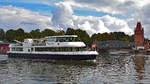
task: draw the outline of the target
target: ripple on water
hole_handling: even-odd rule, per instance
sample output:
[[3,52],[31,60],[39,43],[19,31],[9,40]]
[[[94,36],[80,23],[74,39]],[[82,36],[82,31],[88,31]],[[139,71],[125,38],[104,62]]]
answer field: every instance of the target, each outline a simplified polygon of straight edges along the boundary
[[138,84],[143,83],[141,84],[149,83],[150,81],[150,60],[149,56],[132,56],[134,57],[127,56],[115,57],[114,55],[113,57],[109,56],[99,56],[96,60],[96,62],[88,62],[82,61],[84,62],[74,61],[55,61],[45,60],[19,59],[15,59],[7,58],[7,56],[0,56],[0,84],[56,84],[56,82],[62,83],[66,82],[68,83],[73,82],[74,84],[78,83],[85,84]]

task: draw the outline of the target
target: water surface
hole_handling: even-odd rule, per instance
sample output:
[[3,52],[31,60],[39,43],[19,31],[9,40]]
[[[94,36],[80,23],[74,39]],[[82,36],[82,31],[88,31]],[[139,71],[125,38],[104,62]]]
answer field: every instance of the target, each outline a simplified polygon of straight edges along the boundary
[[76,61],[57,61],[43,60],[19,59],[15,59],[9,58],[6,56],[0,55],[0,84],[62,84],[111,84],[149,84],[150,82],[150,56],[139,55],[129,56],[101,56],[97,57],[96,62],[88,62],[82,61],[84,62]]

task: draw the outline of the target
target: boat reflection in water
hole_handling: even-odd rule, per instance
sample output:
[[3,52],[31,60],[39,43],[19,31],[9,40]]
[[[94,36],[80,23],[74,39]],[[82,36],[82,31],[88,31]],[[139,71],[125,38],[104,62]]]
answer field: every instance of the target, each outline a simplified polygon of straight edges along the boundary
[[91,67],[95,67],[96,65],[97,64],[92,61],[53,61],[47,60],[27,59],[23,59],[9,58],[9,61],[7,65],[8,70],[8,74],[13,78],[5,78],[10,80],[5,81],[9,84],[13,82],[13,84],[19,83],[20,84],[22,83],[27,84],[35,84],[33,83],[42,84],[40,83],[48,84],[55,83],[53,84],[62,83],[66,83],[73,84],[71,83],[77,84],[78,82],[78,76],[84,73],[85,70]]

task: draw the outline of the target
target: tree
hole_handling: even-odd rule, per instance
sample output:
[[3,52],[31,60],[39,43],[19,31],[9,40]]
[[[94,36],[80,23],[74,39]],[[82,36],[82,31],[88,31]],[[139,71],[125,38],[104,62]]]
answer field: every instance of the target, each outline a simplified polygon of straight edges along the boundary
[[68,28],[65,34],[68,35],[75,35],[75,30],[72,28]]
[[111,32],[110,35],[116,38],[114,39],[116,40],[120,40],[125,36],[127,35],[123,32]]
[[32,33],[25,33],[24,39],[25,38],[33,38],[31,34]]
[[115,37],[114,36],[110,34],[105,32],[105,33],[100,34],[102,33],[94,34],[91,36],[92,41],[96,41],[94,40],[100,41],[113,40],[115,40]]
[[24,41],[25,34],[23,29],[22,28],[18,28],[20,29],[15,30],[15,35],[16,33],[15,40],[21,41]]
[[15,30],[11,29],[7,31],[6,34],[6,40],[9,42],[13,42],[16,36],[16,34]]
[[48,36],[52,36],[56,35],[56,32],[50,29],[45,29],[45,30],[41,32],[43,38],[44,37]]
[[79,39],[85,43],[86,45],[90,46],[90,42],[91,44],[90,39],[90,38],[87,32],[83,30],[79,29],[78,29],[76,30],[75,31],[75,35],[78,35]]
[[40,33],[40,29],[35,29],[37,30],[33,30],[29,33],[32,35],[32,38],[41,38],[42,36],[41,31]]
[[118,40],[122,41],[133,42],[134,40],[134,35],[131,36],[127,35],[123,32],[112,32],[110,33],[102,33],[94,34],[91,36],[91,40],[94,41],[96,40],[99,41],[114,40]]
[[5,31],[2,29],[0,29],[0,40],[3,41],[5,40]]
[[[31,31],[32,32],[23,32],[25,31],[21,28],[20,28],[16,30],[11,29],[5,32],[3,29],[0,29],[0,40],[5,40],[9,42],[13,42],[15,40],[23,41],[26,38],[34,38],[32,39],[38,38],[36,39],[48,36],[61,35],[77,35],[79,40],[83,41],[86,45],[91,46],[91,44],[95,41],[99,41],[114,40],[118,40],[132,42],[134,41],[134,35],[130,36],[131,35],[127,35],[123,32],[119,32],[103,33],[94,34],[90,37],[86,31],[80,29],[76,29],[76,30],[72,28],[68,28],[65,33],[63,30],[60,30],[56,32],[50,29],[46,29],[41,32],[40,33],[40,29],[36,29]],[[150,40],[146,39],[144,39],[148,41]]]

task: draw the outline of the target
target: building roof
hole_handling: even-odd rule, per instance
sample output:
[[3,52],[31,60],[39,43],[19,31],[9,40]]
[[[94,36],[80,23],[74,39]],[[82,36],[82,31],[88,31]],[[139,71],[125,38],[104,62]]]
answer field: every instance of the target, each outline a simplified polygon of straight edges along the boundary
[[141,22],[137,22],[137,24],[135,30],[136,31],[144,31],[144,29],[142,27]]

